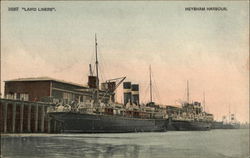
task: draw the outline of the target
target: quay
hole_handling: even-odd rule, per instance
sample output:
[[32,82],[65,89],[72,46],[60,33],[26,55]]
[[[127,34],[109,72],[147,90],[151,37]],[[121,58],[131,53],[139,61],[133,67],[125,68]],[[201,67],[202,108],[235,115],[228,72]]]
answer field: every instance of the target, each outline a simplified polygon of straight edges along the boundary
[[47,109],[53,105],[48,103],[42,102],[35,102],[18,100],[10,99],[5,99],[1,98],[0,101],[0,132],[3,133],[60,133],[62,129],[63,125],[62,122],[59,121],[54,118],[47,113]]

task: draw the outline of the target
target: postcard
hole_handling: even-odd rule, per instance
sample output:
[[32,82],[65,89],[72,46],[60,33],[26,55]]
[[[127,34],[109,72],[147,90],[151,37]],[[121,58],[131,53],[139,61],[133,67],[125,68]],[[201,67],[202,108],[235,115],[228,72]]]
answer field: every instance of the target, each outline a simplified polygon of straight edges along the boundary
[[128,158],[246,158],[250,156],[249,145],[249,7],[249,1],[66,1],[1,1],[1,77],[0,81],[1,157],[12,158],[46,157],[53,158],[64,157],[73,158]]

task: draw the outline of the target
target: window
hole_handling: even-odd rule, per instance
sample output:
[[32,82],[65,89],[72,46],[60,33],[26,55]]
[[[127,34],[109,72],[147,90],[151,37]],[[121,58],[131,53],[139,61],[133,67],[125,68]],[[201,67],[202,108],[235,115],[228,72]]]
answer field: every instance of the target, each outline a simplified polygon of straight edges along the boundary
[[63,99],[66,103],[70,103],[72,101],[72,97],[73,97],[71,93],[64,92],[63,95]]
[[27,101],[29,100],[29,95],[26,93],[20,93],[20,100]]
[[6,99],[14,99],[14,94],[13,93],[9,93],[6,95]]

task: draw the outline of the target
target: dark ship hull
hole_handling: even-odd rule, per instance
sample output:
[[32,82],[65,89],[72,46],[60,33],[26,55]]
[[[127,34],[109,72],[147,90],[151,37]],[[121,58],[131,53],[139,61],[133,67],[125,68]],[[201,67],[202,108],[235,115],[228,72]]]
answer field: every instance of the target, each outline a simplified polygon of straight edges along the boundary
[[173,120],[170,118],[169,120],[168,118],[167,129],[169,131],[203,131],[210,130],[211,128],[211,124],[210,122],[200,121],[194,121],[178,120]]
[[66,133],[118,133],[139,132],[161,132],[166,131],[166,121],[162,119],[149,119],[133,118],[118,116],[106,115],[84,114],[68,112],[55,112],[49,114],[50,116],[55,118],[63,123],[63,128],[61,132]]
[[239,129],[240,128],[240,124],[231,124],[229,123],[225,124],[222,122],[214,121],[212,124],[212,129]]

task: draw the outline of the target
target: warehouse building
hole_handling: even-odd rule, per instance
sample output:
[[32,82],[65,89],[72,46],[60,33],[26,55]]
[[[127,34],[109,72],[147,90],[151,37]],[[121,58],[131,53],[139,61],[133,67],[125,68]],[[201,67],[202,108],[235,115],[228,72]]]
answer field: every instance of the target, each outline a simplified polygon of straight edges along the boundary
[[[61,102],[68,104],[72,102],[83,102],[87,100],[92,100],[93,96],[94,89],[89,87],[74,83],[64,81],[55,79],[48,77],[38,77],[36,78],[22,78],[11,80],[5,81],[5,85],[4,98],[9,99],[28,101],[37,102],[35,101],[50,102],[56,103]],[[108,94],[104,91],[99,90],[99,96],[102,101],[107,102],[112,94],[108,93]]]

